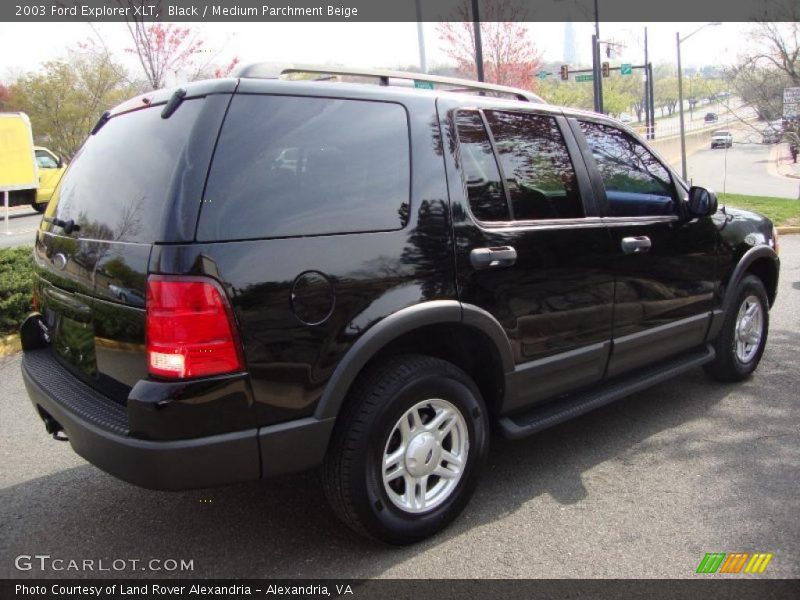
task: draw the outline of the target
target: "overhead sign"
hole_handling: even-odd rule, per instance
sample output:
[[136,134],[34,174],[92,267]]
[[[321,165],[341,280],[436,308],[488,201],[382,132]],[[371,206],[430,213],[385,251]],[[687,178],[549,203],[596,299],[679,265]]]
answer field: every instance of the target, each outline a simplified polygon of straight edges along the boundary
[[576,75],[575,80],[577,82],[588,82],[593,81],[593,75],[591,74],[582,74],[580,75]]
[[8,191],[30,189],[35,189],[39,187],[37,165],[34,152],[30,121],[25,113],[0,113],[0,191]]
[[800,119],[800,87],[784,88],[783,107],[783,118],[788,119]]
[[623,75],[631,75],[632,73],[632,64],[621,64],[620,67],[620,74]]
[[428,89],[433,90],[434,86],[432,82],[428,81],[418,80],[414,80],[414,84],[415,88]]

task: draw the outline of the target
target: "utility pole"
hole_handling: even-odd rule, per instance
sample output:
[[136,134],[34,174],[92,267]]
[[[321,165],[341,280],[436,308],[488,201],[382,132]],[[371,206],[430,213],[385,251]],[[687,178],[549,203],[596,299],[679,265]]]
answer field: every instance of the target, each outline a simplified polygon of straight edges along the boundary
[[594,100],[594,108],[595,112],[604,113],[603,106],[602,79],[601,72],[600,42],[599,19],[599,7],[598,0],[594,0],[595,24],[595,33],[592,38],[593,68]]
[[482,49],[482,44],[480,26],[480,17],[479,13],[478,0],[472,0],[472,10],[475,44],[475,53],[477,72],[477,77],[479,82],[485,82]]
[[[645,112],[646,138],[648,140],[652,139],[651,135],[652,133],[651,128],[653,124],[650,117],[650,73],[648,68],[645,69],[644,94],[644,98],[643,107]],[[648,37],[647,26],[644,29],[644,63],[646,67],[649,63],[648,56]]]
[[418,43],[419,49],[420,67],[422,72],[426,74],[428,70],[426,57],[423,25],[422,16],[421,0],[415,0],[416,8]]

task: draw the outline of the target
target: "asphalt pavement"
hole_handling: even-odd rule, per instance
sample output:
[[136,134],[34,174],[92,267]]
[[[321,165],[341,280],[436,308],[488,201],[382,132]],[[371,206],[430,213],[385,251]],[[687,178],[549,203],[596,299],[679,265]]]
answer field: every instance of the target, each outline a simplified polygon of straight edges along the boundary
[[0,248],[24,245],[33,245],[35,232],[41,221],[42,215],[27,207],[14,207],[9,210],[10,215],[7,226],[5,220],[5,211],[0,205]]
[[780,175],[776,168],[776,160],[783,145],[766,145],[760,143],[760,134],[757,138],[749,127],[742,126],[733,130],[734,144],[731,148],[703,149],[687,156],[688,176],[694,184],[709,188],[719,193],[724,192],[749,195],[777,197],[798,200],[800,196],[800,180]]
[[494,437],[487,471],[470,505],[449,530],[413,547],[393,548],[362,539],[338,523],[326,504],[315,472],[213,490],[168,493],[143,490],[112,478],[73,454],[68,444],[51,440],[28,402],[19,373],[19,355],[0,361],[0,577],[178,576],[182,573],[131,569],[110,572],[15,570],[15,557],[40,554],[68,560],[192,560],[194,577],[478,578],[521,577],[692,578],[705,552],[774,552],[764,577],[800,577],[800,386],[798,382],[800,335],[800,236],[783,237],[780,291],[772,314],[769,342],[758,372],[742,384],[715,384],[700,369],[525,440],[513,442]]

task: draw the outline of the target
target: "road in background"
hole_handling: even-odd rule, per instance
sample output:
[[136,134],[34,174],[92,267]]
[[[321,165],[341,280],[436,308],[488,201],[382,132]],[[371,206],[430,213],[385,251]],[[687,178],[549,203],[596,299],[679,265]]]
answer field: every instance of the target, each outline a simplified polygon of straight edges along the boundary
[[217,489],[167,493],[137,488],[106,475],[74,454],[67,444],[50,440],[28,400],[20,375],[19,355],[0,360],[0,498],[0,577],[66,577],[179,576],[163,572],[16,572],[15,556],[41,554],[67,559],[193,559],[193,577],[420,578],[561,577],[632,578],[693,578],[705,552],[774,552],[764,577],[800,578],[800,401],[800,235],[782,238],[780,290],[770,317],[769,341],[759,369],[751,379],[739,384],[714,383],[699,369],[517,443],[494,437],[486,471],[474,498],[461,517],[444,533],[412,547],[395,548],[364,540],[341,525],[327,507],[315,472]]
[[32,210],[13,208],[9,222],[9,227],[10,235],[6,235],[4,211],[0,208],[0,248],[24,245],[33,245],[35,232],[41,221],[42,215]]
[[724,192],[749,195],[778,197],[797,200],[800,196],[800,180],[778,175],[775,169],[775,155],[780,149],[780,145],[766,145],[752,139],[757,136],[749,127],[742,126],[729,129],[733,132],[734,144],[731,148],[704,149],[687,156],[688,176],[693,184],[709,188],[718,193]]

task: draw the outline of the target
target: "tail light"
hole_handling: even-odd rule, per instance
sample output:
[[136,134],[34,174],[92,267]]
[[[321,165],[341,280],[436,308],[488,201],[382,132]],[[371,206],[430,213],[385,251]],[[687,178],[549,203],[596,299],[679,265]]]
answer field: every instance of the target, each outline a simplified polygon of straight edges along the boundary
[[232,311],[224,291],[215,280],[200,277],[149,276],[147,283],[146,318],[147,352],[149,373],[155,376],[169,378],[191,378],[235,372],[245,370],[238,333]]

